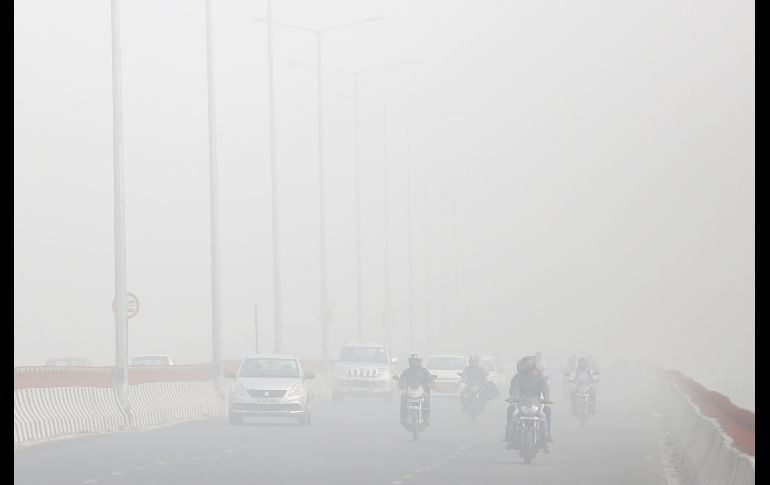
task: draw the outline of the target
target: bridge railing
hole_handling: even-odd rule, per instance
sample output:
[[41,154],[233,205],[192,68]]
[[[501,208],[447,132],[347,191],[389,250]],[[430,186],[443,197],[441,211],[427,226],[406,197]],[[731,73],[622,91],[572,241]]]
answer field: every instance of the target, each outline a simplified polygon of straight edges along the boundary
[[680,464],[693,482],[702,485],[730,484],[735,485],[751,485],[755,483],[755,418],[753,412],[743,409],[733,404],[727,396],[709,389],[678,371],[667,370],[662,372],[666,382],[673,385],[667,399],[669,421],[677,435],[680,452]]
[[[14,443],[18,444],[86,433],[143,428],[204,417],[223,416],[227,413],[227,401],[232,380],[225,378],[223,393],[214,386],[211,364],[165,366],[129,366],[128,385],[129,408],[125,410],[120,406],[114,386],[115,367],[60,367],[30,366],[14,368]],[[223,363],[223,372],[236,372],[240,364],[239,360],[228,360]],[[303,362],[303,367],[309,370],[322,369],[320,363],[312,361]]]

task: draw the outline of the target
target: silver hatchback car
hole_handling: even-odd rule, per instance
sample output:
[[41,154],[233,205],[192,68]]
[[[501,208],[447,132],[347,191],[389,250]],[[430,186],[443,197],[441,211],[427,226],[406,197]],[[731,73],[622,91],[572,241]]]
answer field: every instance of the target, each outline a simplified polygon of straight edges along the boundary
[[229,424],[241,424],[245,416],[288,417],[296,418],[300,425],[310,424],[310,403],[312,396],[310,392],[310,381],[315,377],[313,373],[303,371],[300,361],[295,356],[287,354],[256,354],[243,359],[237,374],[231,374],[226,377],[235,379],[230,395],[228,410]]

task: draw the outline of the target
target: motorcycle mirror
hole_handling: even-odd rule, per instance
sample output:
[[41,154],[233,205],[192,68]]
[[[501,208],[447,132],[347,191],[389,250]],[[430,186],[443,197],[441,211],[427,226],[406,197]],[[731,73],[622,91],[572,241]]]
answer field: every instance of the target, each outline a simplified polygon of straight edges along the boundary
[[458,377],[459,376],[462,376],[462,372],[457,372]]
[[396,375],[392,376],[392,379],[395,380],[399,380],[399,376],[394,376]]

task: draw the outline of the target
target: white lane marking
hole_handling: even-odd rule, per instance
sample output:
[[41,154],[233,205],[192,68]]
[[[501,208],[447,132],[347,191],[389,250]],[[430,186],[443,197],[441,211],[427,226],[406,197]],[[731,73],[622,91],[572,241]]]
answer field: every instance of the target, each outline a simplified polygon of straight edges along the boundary
[[392,482],[391,481],[392,485],[398,485],[403,484],[403,481],[399,480],[397,480]]
[[237,450],[233,449],[229,449],[224,451],[226,453],[233,453]]
[[82,467],[76,467],[75,470],[78,471],[82,471],[85,469]]
[[123,472],[119,471],[115,471],[117,472],[112,472],[111,475],[114,476],[118,476],[123,474]]
[[92,479],[87,480],[82,483],[86,484],[89,484],[98,482],[98,479],[96,479],[92,478]]
[[145,466],[138,466],[133,468],[136,470],[145,470],[148,468]]
[[194,457],[194,460],[201,460],[204,458],[199,456],[198,457]]
[[212,459],[219,458],[219,455],[217,454],[213,454],[208,456]]
[[160,462],[156,462],[155,465],[165,465],[166,463],[162,461],[158,461]]
[[241,445],[240,448],[242,449],[246,449],[250,448],[250,445],[249,445],[243,444],[245,445]]

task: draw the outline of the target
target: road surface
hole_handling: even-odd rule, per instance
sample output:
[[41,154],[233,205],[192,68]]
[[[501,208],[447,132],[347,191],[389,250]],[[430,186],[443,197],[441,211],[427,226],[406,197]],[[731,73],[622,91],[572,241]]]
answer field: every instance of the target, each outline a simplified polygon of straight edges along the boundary
[[671,484],[679,482],[663,473],[666,454],[661,452],[662,425],[650,396],[654,390],[641,380],[633,384],[610,378],[598,386],[597,413],[583,426],[569,415],[561,385],[553,385],[553,443],[549,454],[539,453],[531,465],[524,465],[514,450],[506,450],[502,438],[506,405],[500,397],[491,403],[475,423],[460,412],[456,399],[433,397],[432,427],[423,434],[420,441],[413,442],[409,433],[398,424],[398,404],[362,399],[337,403],[319,398],[313,409],[313,423],[301,427],[294,420],[248,418],[243,426],[229,426],[224,418],[190,422],[150,430],[118,432],[47,443],[18,450],[14,454],[14,484],[141,484],[146,485],[243,484],[256,485],[341,484],[426,485],[519,483],[565,485]]

